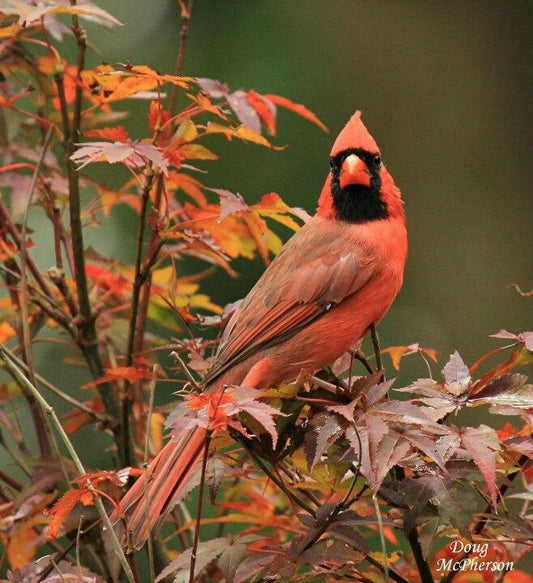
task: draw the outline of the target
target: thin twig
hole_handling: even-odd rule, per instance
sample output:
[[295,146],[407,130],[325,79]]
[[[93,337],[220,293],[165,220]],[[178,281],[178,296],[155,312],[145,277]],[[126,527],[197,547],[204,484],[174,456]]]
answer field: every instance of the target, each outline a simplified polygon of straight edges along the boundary
[[2,481],[10,487],[15,490],[19,492],[23,489],[23,487],[20,483],[15,480],[10,476],[1,470],[0,471],[0,480]]
[[[112,419],[104,414],[97,412],[68,394],[64,392],[36,372],[35,379],[54,394],[81,411],[83,411],[89,415],[95,420],[107,426],[112,426]],[[4,347],[5,351],[12,360],[26,373],[28,369],[27,365],[8,349]]]
[[191,373],[189,369],[178,353],[175,351],[171,351],[170,356],[175,359],[178,364],[195,390],[200,391],[201,387],[198,382]]
[[328,382],[320,378],[315,376],[310,376],[309,380],[319,387],[324,389],[336,395],[344,394],[344,390],[340,387],[334,384]]
[[[421,577],[424,583],[433,583],[433,577],[431,570],[427,561],[423,554],[419,539],[418,531],[416,525],[412,525],[405,533],[410,546]],[[378,371],[382,371],[381,382],[385,380],[385,376],[381,354],[379,339],[376,327],[373,323],[370,327],[371,336],[376,360],[376,366]],[[395,466],[394,473],[397,480],[401,481],[405,479],[405,472],[403,467],[399,466]]]
[[[134,276],[126,355],[126,366],[132,366],[134,354],[134,345],[138,322],[138,315],[139,301],[141,289],[144,279],[144,275],[142,271],[142,253],[144,241],[144,234],[146,218],[149,200],[149,195],[155,175],[151,166],[146,173],[144,185],[141,196],[141,207],[138,225]],[[126,465],[132,465],[132,453],[129,423],[131,411],[131,406],[130,383],[125,381],[123,386],[121,398],[121,410],[120,415],[121,437],[120,448],[122,453],[123,463]]]
[[[59,99],[63,130],[63,139],[69,191],[69,208],[74,272],[79,306],[79,333],[78,344],[84,355],[92,375],[96,380],[104,375],[104,368],[99,353],[97,344],[98,340],[95,323],[95,318],[92,312],[88,288],[88,284],[85,267],[84,240],[81,219],[81,203],[80,196],[79,175],[72,157],[80,133],[82,98],[83,97],[81,75],[85,65],[86,39],[85,32],[80,26],[76,15],[72,15],[73,31],[78,46],[77,63],[77,76],[72,123],[70,122],[62,73],[58,72],[54,75]],[[97,387],[107,413],[113,418],[117,418],[119,414],[119,407],[113,391],[109,383],[100,383]],[[113,429],[116,442],[120,440],[120,426]],[[76,0],[69,0],[72,6],[76,5]]]
[[373,494],[372,497],[377,518],[379,531],[381,548],[383,557],[383,565],[384,569],[385,583],[389,583],[389,568],[388,557],[384,534],[383,527],[382,517],[377,498],[376,494]]
[[[54,409],[46,400],[24,374],[22,370],[12,361],[6,351],[0,345],[0,358],[12,372],[20,384],[25,386],[26,389],[32,393],[37,401],[49,418],[62,440],[79,474],[83,476],[87,473],[74,447]],[[127,577],[130,583],[134,583],[134,577],[106,511],[100,496],[89,481],[86,484],[87,489],[92,492],[96,508],[102,520],[105,525],[115,551]]]
[[[180,40],[176,62],[175,71],[175,76],[180,76],[182,73],[184,61],[186,46],[189,33],[190,24],[194,0],[189,0],[185,10],[181,12],[182,23],[180,31]],[[176,109],[178,86],[174,84],[171,92],[168,111],[169,111],[170,117],[173,117]]]
[[[35,383],[33,355],[31,348],[31,337],[29,324],[28,301],[27,258],[26,237],[29,212],[34,195],[37,182],[53,133],[52,127],[48,127],[37,164],[32,177],[22,222],[21,235],[22,244],[20,250],[21,257],[20,278],[21,291],[20,314],[24,357],[27,364],[30,382]],[[37,436],[40,448],[41,456],[45,458],[52,454],[51,435],[47,424],[44,419],[41,409],[37,406],[33,397],[29,396],[28,400],[34,421]]]
[[270,479],[295,503],[313,517],[315,516],[315,512],[311,507],[292,492],[278,476],[276,476],[252,450],[243,438],[240,441],[247,451],[250,454],[254,461],[266,475]]
[[[19,251],[21,251],[23,244],[20,234],[16,226],[13,222],[7,209],[0,198],[0,222],[6,229]],[[33,277],[38,284],[43,294],[49,297],[53,297],[52,291],[36,265],[31,258],[27,255],[26,259],[27,265]]]
[[201,472],[201,479],[199,487],[197,511],[193,543],[191,550],[190,568],[189,575],[189,583],[194,583],[194,577],[197,554],[197,550],[199,541],[199,534],[200,530],[205,486],[205,480],[211,434],[209,430],[206,434],[203,458]]

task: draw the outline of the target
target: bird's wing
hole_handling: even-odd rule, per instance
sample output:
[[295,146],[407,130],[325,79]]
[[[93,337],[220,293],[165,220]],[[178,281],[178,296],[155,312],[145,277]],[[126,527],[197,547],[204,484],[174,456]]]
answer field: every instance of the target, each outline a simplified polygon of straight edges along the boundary
[[204,381],[209,383],[232,366],[242,361],[261,349],[275,345],[289,338],[355,292],[372,277],[374,270],[374,260],[358,246],[346,246],[345,251],[339,254],[337,237],[324,238],[324,233],[306,226],[299,231],[284,247],[282,251],[269,266],[229,321],[224,333],[212,367]]

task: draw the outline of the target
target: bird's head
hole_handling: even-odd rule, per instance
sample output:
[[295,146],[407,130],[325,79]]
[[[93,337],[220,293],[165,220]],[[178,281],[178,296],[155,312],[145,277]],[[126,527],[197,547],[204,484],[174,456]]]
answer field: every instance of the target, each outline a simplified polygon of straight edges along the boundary
[[332,148],[330,158],[330,171],[320,197],[317,214],[325,218],[335,218],[346,222],[359,223],[384,219],[403,212],[400,194],[392,178],[383,164],[378,146],[361,120],[361,112],[357,111],[339,134]]

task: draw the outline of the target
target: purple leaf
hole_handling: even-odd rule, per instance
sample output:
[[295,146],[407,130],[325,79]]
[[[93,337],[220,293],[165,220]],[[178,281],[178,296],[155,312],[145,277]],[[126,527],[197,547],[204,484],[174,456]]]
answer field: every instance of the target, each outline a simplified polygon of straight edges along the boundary
[[228,103],[235,113],[241,124],[258,134],[261,134],[261,121],[255,109],[250,104],[247,98],[247,94],[241,90],[237,90],[227,96]]
[[493,338],[503,339],[507,339],[517,341],[521,341],[521,339],[519,336],[504,329],[501,329],[498,333],[492,334],[489,336]]
[[470,371],[457,351],[455,351],[452,355],[442,371],[445,379],[447,390],[451,393],[456,396],[462,395],[468,388],[471,380]]
[[320,413],[313,418],[310,423],[312,430],[307,432],[305,437],[306,445],[306,454],[309,470],[312,470],[321,457],[343,432],[342,428],[337,419],[334,415],[329,415],[326,413]]
[[217,194],[220,200],[220,211],[219,222],[221,222],[227,217],[238,212],[248,212],[249,208],[242,196],[238,193],[235,194],[228,190],[222,189],[209,188],[209,190]]
[[285,416],[282,412],[271,406],[255,399],[261,396],[261,392],[253,389],[249,389],[242,387],[236,387],[233,391],[234,399],[237,404],[232,407],[229,403],[226,407],[226,413],[229,415],[242,411],[247,413],[257,421],[271,436],[273,447],[275,450],[277,443],[278,435],[273,416],[276,415]]
[[518,373],[513,374],[505,374],[494,379],[478,393],[469,402],[477,404],[488,404],[494,406],[516,407],[522,409],[529,409],[533,408],[533,385],[526,383],[528,377]]
[[480,425],[478,428],[468,427],[463,428],[460,432],[462,443],[465,448],[472,457],[475,463],[483,474],[491,495],[491,503],[496,507],[498,492],[496,478],[496,455],[500,448],[498,436],[495,430],[485,425]]
[[228,96],[229,92],[229,87],[224,83],[214,80],[206,78],[197,78],[196,80],[202,91],[211,97],[215,99],[219,99]]
[[[212,561],[222,554],[226,546],[228,540],[224,537],[218,537],[198,544],[196,555],[195,574],[197,574],[201,571]],[[163,570],[156,578],[156,583],[167,577],[174,574],[174,582],[183,583],[189,580],[189,569],[192,549],[190,548],[184,551]]]
[[245,542],[239,541],[238,539],[235,541],[228,541],[224,547],[224,549],[218,560],[218,565],[224,576],[227,583],[233,583],[237,569],[241,563],[248,546]]

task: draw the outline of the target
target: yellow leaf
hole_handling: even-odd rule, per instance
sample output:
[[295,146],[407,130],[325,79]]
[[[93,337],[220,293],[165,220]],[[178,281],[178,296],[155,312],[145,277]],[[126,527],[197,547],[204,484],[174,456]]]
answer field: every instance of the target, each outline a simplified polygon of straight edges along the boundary
[[178,148],[178,154],[185,159],[196,160],[217,160],[220,158],[218,156],[205,147],[199,144],[184,144]]
[[23,27],[17,24],[12,25],[0,28],[0,38],[12,38],[16,36],[17,34]]
[[189,142],[195,139],[198,135],[198,131],[196,126],[192,120],[188,119],[181,123],[178,127],[176,133],[176,137],[184,142]]
[[150,435],[152,442],[154,452],[159,452],[163,446],[163,434],[164,418],[162,414],[156,412],[152,414],[150,421]]
[[201,308],[210,311],[219,315],[222,315],[224,311],[223,308],[216,304],[211,301],[208,295],[204,294],[196,294],[190,297],[190,306],[193,308]]
[[235,128],[233,127],[223,125],[216,122],[209,122],[206,129],[206,133],[210,134],[213,133],[222,133],[230,140],[234,137],[246,141],[258,144],[274,150],[282,150],[285,148],[275,146],[272,144],[265,138],[251,129],[241,125]]
[[259,203],[256,204],[251,207],[252,210],[261,216],[268,217],[289,228],[295,231],[299,229],[300,225],[289,215],[296,215],[295,211],[286,204],[277,193],[272,192],[264,195]]
[[40,537],[34,527],[44,524],[48,522],[47,518],[43,516],[34,516],[26,520],[22,521],[16,525],[10,534],[8,539],[7,554],[10,565],[14,569],[21,569],[32,561],[35,555],[37,549],[43,541],[40,541]]

